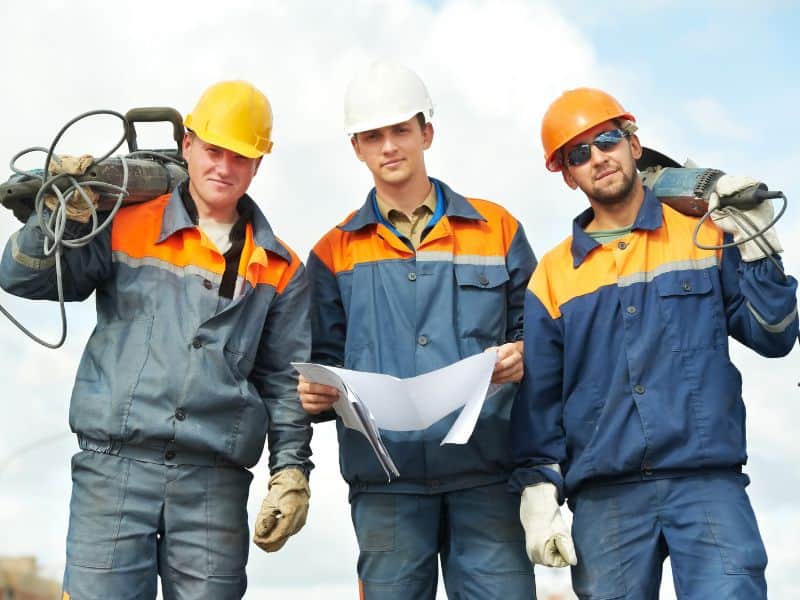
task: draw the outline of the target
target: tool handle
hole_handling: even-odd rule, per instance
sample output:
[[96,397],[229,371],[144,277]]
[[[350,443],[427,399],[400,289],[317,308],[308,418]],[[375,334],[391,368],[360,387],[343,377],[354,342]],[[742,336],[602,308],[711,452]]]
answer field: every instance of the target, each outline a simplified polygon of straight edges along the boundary
[[728,206],[732,206],[741,210],[748,210],[754,208],[766,199],[782,197],[782,192],[778,191],[769,191],[767,186],[763,183],[759,182],[747,188],[740,190],[734,194],[719,197],[720,208]]
[[134,123],[139,122],[168,122],[172,124],[173,130],[173,138],[175,141],[178,149],[180,152],[184,132],[183,121],[179,112],[173,108],[169,107],[142,107],[131,109],[124,115],[127,123],[126,132],[126,139],[128,146],[130,152],[135,152],[139,150],[137,143],[137,136]]

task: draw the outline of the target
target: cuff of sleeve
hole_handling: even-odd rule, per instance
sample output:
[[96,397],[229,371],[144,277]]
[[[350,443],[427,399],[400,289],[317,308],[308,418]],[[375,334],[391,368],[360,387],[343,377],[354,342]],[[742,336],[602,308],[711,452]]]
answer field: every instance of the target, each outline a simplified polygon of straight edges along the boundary
[[328,410],[315,415],[309,415],[311,423],[321,423],[331,421],[336,419],[336,412],[332,409]]
[[558,494],[558,502],[560,506],[565,500],[563,487],[564,485],[563,478],[561,474],[545,465],[541,465],[536,467],[515,469],[508,481],[508,488],[511,493],[520,494],[527,487],[541,483],[551,483],[556,486]]

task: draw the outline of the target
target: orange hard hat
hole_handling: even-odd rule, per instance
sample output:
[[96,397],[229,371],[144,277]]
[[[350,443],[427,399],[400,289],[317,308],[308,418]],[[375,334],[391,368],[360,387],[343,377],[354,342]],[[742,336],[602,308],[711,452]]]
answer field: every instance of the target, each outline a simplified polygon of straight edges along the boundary
[[635,122],[634,116],[625,110],[615,98],[605,92],[598,89],[584,87],[566,91],[549,106],[542,120],[541,135],[547,169],[556,172],[561,170],[561,161],[558,151],[571,139],[605,121],[619,118]]

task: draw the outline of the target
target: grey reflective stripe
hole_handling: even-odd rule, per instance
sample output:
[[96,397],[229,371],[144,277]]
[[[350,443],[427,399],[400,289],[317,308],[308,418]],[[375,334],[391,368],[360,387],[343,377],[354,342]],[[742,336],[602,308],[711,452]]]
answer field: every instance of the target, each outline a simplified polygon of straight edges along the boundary
[[770,324],[758,313],[749,301],[748,301],[746,305],[748,309],[759,324],[766,331],[770,333],[782,333],[794,320],[797,316],[797,307],[793,311],[777,324]]
[[696,260],[692,259],[665,263],[651,271],[635,273],[618,278],[617,283],[618,287],[626,287],[638,283],[649,283],[656,277],[662,274],[675,271],[702,270],[718,265],[718,258],[713,255],[705,258]]
[[505,265],[505,256],[491,255],[487,256],[481,255],[455,255],[451,252],[433,251],[418,251],[416,257],[417,262],[452,262],[455,264],[463,264],[483,266],[494,265]]
[[201,276],[211,281],[216,284],[220,284],[222,279],[222,275],[198,267],[194,265],[188,265],[183,268],[153,257],[134,258],[120,251],[114,251],[112,255],[114,262],[124,264],[132,268],[138,268],[144,266],[149,266],[159,268],[169,272],[179,277],[183,277],[189,275],[196,275]]
[[55,256],[39,257],[32,257],[22,252],[17,241],[19,230],[11,236],[12,246],[12,257],[14,261],[29,269],[40,271],[51,269],[55,264]]

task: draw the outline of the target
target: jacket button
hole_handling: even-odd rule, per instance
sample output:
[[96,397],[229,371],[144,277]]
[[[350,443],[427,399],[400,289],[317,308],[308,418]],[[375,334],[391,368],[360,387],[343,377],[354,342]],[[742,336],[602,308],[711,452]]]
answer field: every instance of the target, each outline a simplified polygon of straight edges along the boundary
[[681,284],[682,289],[685,291],[691,291],[691,284],[687,281],[683,281]]
[[489,282],[488,278],[485,274],[481,274],[479,278],[479,283],[483,286],[487,286]]
[[645,392],[645,388],[644,386],[640,384],[636,384],[634,387],[634,392],[637,394],[644,394]]
[[417,340],[419,345],[423,346],[427,345],[429,340],[428,340],[427,336],[424,335],[420,335]]
[[172,450],[168,450],[165,454],[165,459],[168,460],[172,460],[176,457],[176,452]]
[[213,285],[211,281],[207,279],[204,279],[203,282],[203,286],[207,289],[209,290],[212,289]]
[[180,408],[178,408],[175,412],[174,416],[177,420],[181,421],[185,420],[186,417],[186,413],[184,409]]
[[637,311],[636,307],[632,305],[630,306],[628,306],[626,310],[628,314],[635,314]]
[[414,281],[417,279],[417,276],[415,272],[409,272],[407,278],[408,276],[408,280],[413,282]]
[[617,245],[620,250],[624,250],[626,249],[628,245],[627,243],[623,241],[619,241]]
[[193,348],[198,349],[202,347],[202,341],[198,338],[194,338],[192,342],[192,344]]

